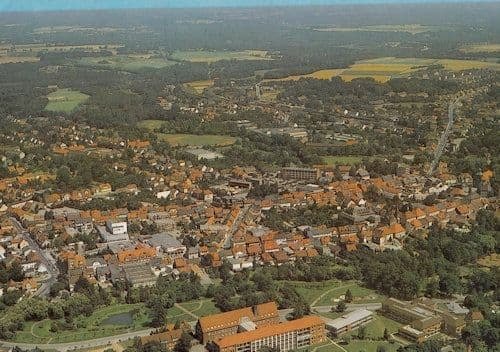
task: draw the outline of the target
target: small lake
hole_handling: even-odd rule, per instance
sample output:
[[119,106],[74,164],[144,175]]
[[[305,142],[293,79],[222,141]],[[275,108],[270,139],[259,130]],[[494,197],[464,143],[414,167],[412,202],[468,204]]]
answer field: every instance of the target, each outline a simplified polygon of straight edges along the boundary
[[133,324],[133,315],[129,312],[124,312],[126,313],[121,313],[109,316],[109,317],[102,321],[101,325],[123,325],[127,326]]

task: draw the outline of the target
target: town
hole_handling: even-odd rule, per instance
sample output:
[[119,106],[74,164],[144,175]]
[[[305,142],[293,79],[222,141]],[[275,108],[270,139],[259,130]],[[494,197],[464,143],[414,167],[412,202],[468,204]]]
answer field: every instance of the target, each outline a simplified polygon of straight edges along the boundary
[[[430,29],[408,35],[407,29],[378,29],[319,28],[322,22],[340,15],[322,13],[308,34],[292,9],[276,10],[286,19],[292,43],[275,50],[256,50],[254,32],[244,48],[216,49],[224,43],[214,39],[212,51],[187,49],[178,41],[175,48],[130,42],[114,46],[112,39],[125,33],[138,39],[161,30],[157,23],[123,29],[118,21],[94,31],[109,40],[106,45],[85,46],[88,17],[74,14],[83,27],[69,27],[51,15],[42,21],[63,24],[24,29],[17,38],[10,29],[12,19],[0,13],[0,319],[0,350],[236,352],[278,351],[343,352],[494,351],[499,347],[498,303],[499,295],[499,223],[498,45],[477,44],[480,50],[455,38],[457,47],[445,52],[438,43],[456,29]],[[346,33],[356,37],[359,53],[325,51],[322,62],[298,63],[293,42],[324,53],[303,38],[344,42]],[[180,21],[201,12],[164,14],[174,28],[219,26],[223,19]],[[246,22],[252,10],[228,9],[228,20],[242,36],[247,26],[265,31]],[[271,29],[270,42],[279,40],[270,14],[255,9],[257,17]],[[364,35],[388,34],[382,54]],[[409,56],[399,54],[403,44],[420,53]],[[49,41],[59,39],[43,48],[30,44],[34,39]],[[370,23],[370,7],[359,21]],[[391,13],[404,19],[404,11],[395,7]],[[424,33],[434,33],[423,50]],[[30,14],[17,14],[19,21],[30,21]],[[483,15],[490,5],[477,5]],[[344,64],[330,69],[332,59]]]

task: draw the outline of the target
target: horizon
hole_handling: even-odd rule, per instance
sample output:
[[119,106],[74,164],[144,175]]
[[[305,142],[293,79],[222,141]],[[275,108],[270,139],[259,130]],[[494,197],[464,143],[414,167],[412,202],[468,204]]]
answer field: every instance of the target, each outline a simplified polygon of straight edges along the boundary
[[234,8],[257,7],[316,6],[353,5],[386,4],[414,5],[419,4],[460,3],[495,3],[499,0],[385,0],[234,0],[230,1],[226,0],[184,0],[180,1],[176,0],[76,0],[72,1],[62,0],[26,0],[22,1],[10,0],[0,0],[0,12],[23,12],[56,11],[95,10],[132,9],[153,9],[157,8],[186,9],[215,8]]

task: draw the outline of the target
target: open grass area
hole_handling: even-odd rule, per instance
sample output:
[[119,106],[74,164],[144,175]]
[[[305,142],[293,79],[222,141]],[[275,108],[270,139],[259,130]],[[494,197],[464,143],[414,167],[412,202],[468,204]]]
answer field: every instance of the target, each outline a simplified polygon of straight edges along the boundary
[[[399,328],[404,325],[380,315],[375,315],[372,321],[365,325],[366,331],[366,338],[374,340],[382,338],[386,327],[390,335],[397,332]],[[355,330],[347,334],[356,337],[359,331]]]
[[401,345],[398,343],[392,343],[385,341],[381,341],[359,340],[352,340],[349,344],[345,345],[340,345],[349,352],[357,352],[361,351],[368,352],[377,352],[377,348],[380,346],[384,346],[387,352],[396,352]]
[[455,71],[455,72],[468,69],[473,69],[488,68],[496,70],[500,70],[500,64],[495,62],[472,60],[436,59],[418,58],[406,58],[382,57],[374,59],[358,61],[353,65],[345,69],[320,70],[309,74],[288,76],[283,78],[262,80],[264,82],[283,81],[298,80],[302,78],[331,79],[332,77],[339,76],[345,81],[351,81],[357,78],[372,78],[376,81],[381,82],[386,82],[392,78],[405,77],[414,72],[427,66],[435,64],[442,64],[446,70]]
[[201,81],[196,81],[185,83],[184,86],[195,91],[196,93],[201,94],[205,89],[213,86],[215,81],[211,80],[199,80]]
[[[14,341],[19,342],[46,343],[60,343],[86,340],[119,334],[131,331],[145,329],[150,322],[149,311],[143,304],[135,304],[131,305],[125,304],[115,304],[96,310],[91,316],[87,317],[81,316],[75,319],[76,329],[72,330],[68,330],[50,331],[54,322],[48,319],[37,322],[29,322],[24,325],[24,329],[16,334]],[[112,324],[106,323],[106,319],[124,313],[134,313],[132,324]]]
[[362,161],[362,157],[360,156],[322,156],[323,161],[328,165],[333,165],[337,164],[342,165],[351,165],[360,163]]
[[14,63],[31,62],[38,62],[40,58],[33,56],[15,56],[7,55],[4,55],[0,56],[0,64]]
[[148,120],[144,120],[140,121],[137,123],[138,127],[145,128],[151,131],[153,131],[156,129],[160,128],[165,122],[164,120],[158,120],[150,119]]
[[68,113],[72,111],[79,105],[88,99],[89,96],[80,92],[67,89],[58,89],[57,91],[50,93],[47,97],[49,102],[45,108],[45,110],[49,111],[60,112],[64,112]]
[[179,305],[186,309],[190,311],[195,315],[199,317],[206,316],[213,314],[219,313],[221,311],[215,305],[213,301],[209,300],[197,300],[195,301],[182,303],[180,304]]
[[359,27],[336,27],[316,28],[315,31],[326,32],[362,32],[366,31],[379,32],[404,32],[413,34],[417,34],[436,30],[440,28],[436,26],[427,26],[419,24],[402,24],[398,25],[370,25]]
[[204,135],[182,134],[161,134],[157,134],[160,139],[168,143],[173,146],[203,146],[207,145],[212,146],[225,146],[234,144],[236,142],[237,138],[229,136],[219,135]]
[[117,56],[93,57],[87,57],[80,59],[77,63],[81,65],[90,66],[100,68],[113,69],[123,71],[135,72],[147,69],[157,69],[169,66],[176,63],[162,58],[152,57],[149,55],[119,55]]
[[491,43],[493,44],[477,44],[469,45],[465,46],[460,49],[462,52],[469,53],[483,53],[481,52],[489,53],[500,52],[500,44],[495,44]]
[[210,63],[219,61],[224,60],[272,60],[272,58],[268,56],[268,52],[261,50],[228,51],[212,51],[200,50],[194,51],[176,51],[169,57],[173,60],[179,61],[202,62]]

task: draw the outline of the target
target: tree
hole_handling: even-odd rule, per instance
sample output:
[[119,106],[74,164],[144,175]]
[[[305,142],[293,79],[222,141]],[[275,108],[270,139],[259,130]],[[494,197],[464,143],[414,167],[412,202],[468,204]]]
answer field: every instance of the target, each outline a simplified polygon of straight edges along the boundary
[[447,272],[440,274],[439,285],[439,289],[442,294],[449,296],[452,294],[460,291],[461,285],[459,279],[455,274]]
[[379,352],[386,352],[388,351],[386,347],[382,345],[378,346],[376,351]]
[[174,349],[175,352],[189,352],[191,345],[192,338],[190,334],[188,332],[184,331],[183,332],[179,340],[175,346]]
[[336,308],[336,312],[339,312],[340,313],[345,311],[347,307],[345,302],[344,301],[340,301],[337,305]]
[[384,328],[383,337],[385,340],[389,340],[390,336],[390,335],[387,328]]
[[353,301],[353,297],[352,293],[350,289],[348,289],[345,294],[345,302],[347,303],[351,303]]
[[362,326],[358,328],[358,333],[357,335],[358,339],[363,340],[366,338],[366,333],[367,335],[366,327],[364,326]]

